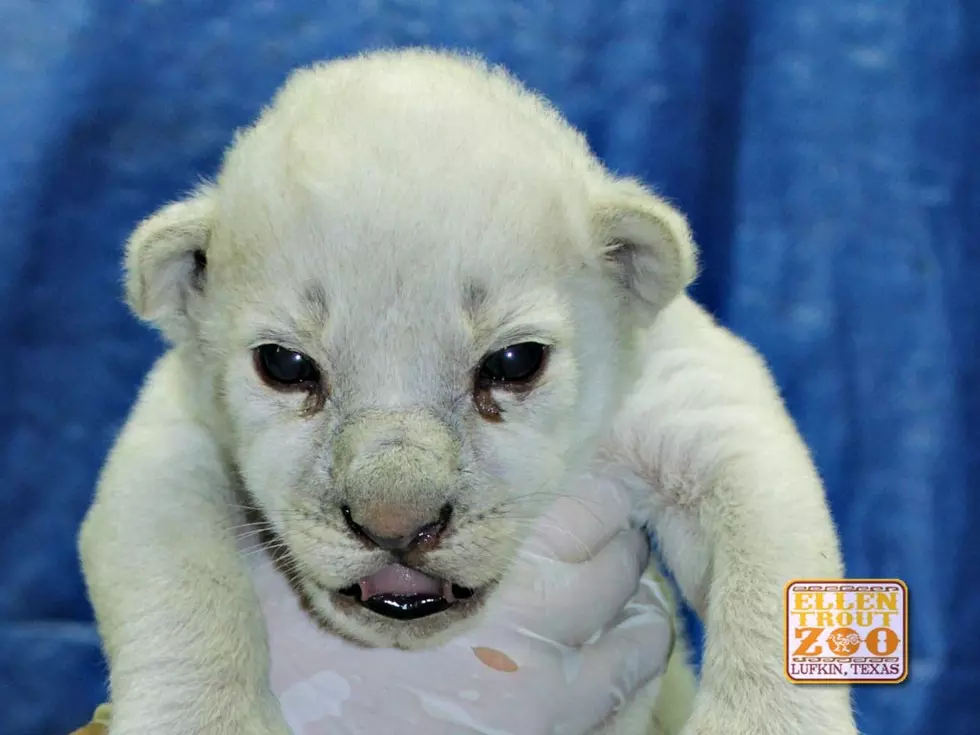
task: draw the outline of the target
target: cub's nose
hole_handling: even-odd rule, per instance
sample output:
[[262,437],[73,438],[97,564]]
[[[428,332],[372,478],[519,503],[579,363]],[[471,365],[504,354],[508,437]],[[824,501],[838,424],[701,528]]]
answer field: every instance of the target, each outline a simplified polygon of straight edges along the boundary
[[428,550],[436,546],[448,527],[453,511],[452,506],[447,504],[442,507],[437,518],[420,524],[415,514],[399,512],[396,508],[386,512],[365,514],[356,519],[352,510],[346,505],[342,507],[342,512],[348,527],[353,533],[364,541],[383,550],[402,553],[417,549]]

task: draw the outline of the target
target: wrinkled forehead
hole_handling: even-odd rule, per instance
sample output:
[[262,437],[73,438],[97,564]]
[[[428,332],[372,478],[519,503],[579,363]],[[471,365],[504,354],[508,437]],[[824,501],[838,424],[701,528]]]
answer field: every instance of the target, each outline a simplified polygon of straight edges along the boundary
[[366,292],[420,298],[427,293],[464,289],[490,295],[536,279],[553,277],[580,259],[585,228],[557,196],[531,186],[517,185],[488,193],[481,182],[447,191],[442,187],[400,180],[394,182],[377,179],[370,195],[356,196],[357,182],[345,194],[343,181],[325,195],[274,196],[269,199],[238,200],[219,224],[240,278],[259,282],[274,274],[277,288],[288,282],[316,280],[331,303],[349,292]]
[[237,282],[249,284],[259,306],[274,303],[287,310],[321,308],[344,320],[351,330],[377,330],[379,325],[396,324],[405,329],[468,312],[487,315],[533,301],[554,302],[554,284],[582,264],[589,243],[583,189],[552,157],[489,143],[482,147],[417,132],[413,135],[364,139],[355,135],[340,135],[326,145],[296,147],[297,139],[252,142],[252,150],[225,173],[218,192],[218,243],[224,243],[223,259]]

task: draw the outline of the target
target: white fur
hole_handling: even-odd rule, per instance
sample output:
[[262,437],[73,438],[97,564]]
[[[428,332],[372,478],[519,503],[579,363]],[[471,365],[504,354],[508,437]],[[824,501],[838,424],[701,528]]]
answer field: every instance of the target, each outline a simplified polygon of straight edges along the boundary
[[[323,588],[338,588],[381,567],[383,554],[365,550],[346,529],[338,508],[347,502],[360,517],[381,518],[393,509],[423,523],[448,501],[455,505],[455,533],[425,560],[427,570],[475,588],[499,580],[544,503],[587,472],[600,473],[634,492],[636,520],[655,530],[663,559],[707,627],[703,674],[686,735],[842,735],[855,732],[846,687],[795,687],[782,678],[782,585],[794,577],[839,577],[843,568],[821,483],[761,359],[682,294],[694,275],[695,249],[682,215],[634,181],[614,178],[548,104],[477,60],[423,51],[374,53],[296,72],[258,122],[235,139],[216,182],[149,218],[132,236],[126,257],[130,305],[175,344],[153,371],[105,469],[80,542],[85,573],[110,661],[115,735],[265,735],[288,732],[265,682],[267,658],[257,603],[234,547],[235,488],[243,487],[290,549],[298,575],[318,614],[346,634],[371,645],[422,646],[442,641],[474,618],[442,616],[450,622],[385,623],[341,612]],[[529,339],[551,346],[548,367],[534,389],[522,395],[493,391],[504,420],[490,423],[474,408],[472,374],[484,354]],[[269,341],[303,352],[320,364],[329,392],[321,397],[273,391],[256,376],[250,350]],[[645,730],[648,718],[634,713],[615,732]],[[668,692],[691,688],[682,668],[674,667]],[[193,251],[206,252],[207,271],[195,271]]]

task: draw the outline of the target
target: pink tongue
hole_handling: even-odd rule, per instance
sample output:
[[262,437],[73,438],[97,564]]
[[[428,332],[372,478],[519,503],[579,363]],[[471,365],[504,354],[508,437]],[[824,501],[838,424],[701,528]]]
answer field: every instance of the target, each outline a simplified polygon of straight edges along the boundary
[[375,595],[383,594],[406,595],[422,594],[442,596],[444,583],[417,570],[398,564],[391,564],[372,575],[363,579],[359,583],[362,600],[366,600]]

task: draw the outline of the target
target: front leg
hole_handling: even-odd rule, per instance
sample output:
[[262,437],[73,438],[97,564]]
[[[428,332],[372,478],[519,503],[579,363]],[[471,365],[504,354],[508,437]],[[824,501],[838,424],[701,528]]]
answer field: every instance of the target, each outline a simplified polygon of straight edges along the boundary
[[685,733],[707,735],[843,735],[856,732],[847,686],[798,686],[784,679],[783,600],[784,583],[795,578],[836,578],[842,576],[842,560],[823,488],[806,448],[783,405],[764,364],[749,347],[719,326],[684,296],[662,314],[646,345],[648,361],[639,389],[628,404],[611,444],[640,500],[640,515],[652,524],[662,556],[686,598],[704,622],[706,636],[700,687]]
[[110,666],[110,685],[113,704],[111,735],[286,735],[290,732],[268,687],[265,631],[258,604],[234,545],[232,488],[221,455],[209,431],[194,420],[182,367],[174,352],[156,366],[101,475],[95,503],[85,519],[79,543],[85,577]]

